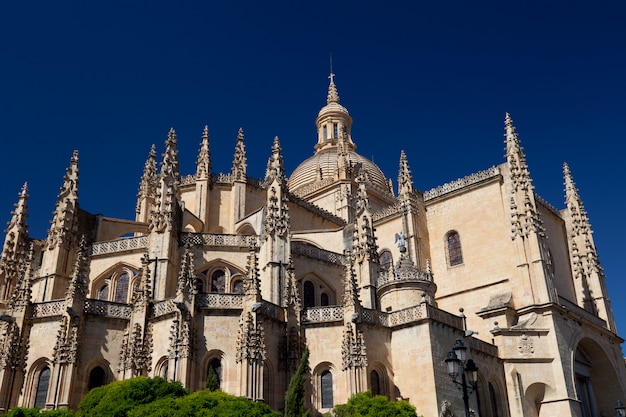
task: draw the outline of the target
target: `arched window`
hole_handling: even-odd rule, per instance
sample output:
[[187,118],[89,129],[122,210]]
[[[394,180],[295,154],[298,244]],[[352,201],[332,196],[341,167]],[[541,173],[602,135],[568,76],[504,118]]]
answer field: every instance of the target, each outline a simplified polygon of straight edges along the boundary
[[327,371],[322,372],[320,380],[321,380],[321,407],[327,409],[334,407],[333,396],[333,381],[332,374],[329,370],[325,370]]
[[224,270],[218,269],[212,273],[211,278],[211,292],[216,293],[224,293],[226,286],[226,275]]
[[216,358],[212,360],[209,363],[207,370],[207,380],[209,374],[214,373],[217,378],[217,385],[221,387],[222,371],[222,367],[220,359]]
[[244,286],[243,284],[243,280],[239,279],[238,279],[234,281],[233,286],[233,293],[238,294],[243,294],[243,290]]
[[127,272],[123,272],[116,280],[115,293],[114,301],[116,302],[123,303],[127,302],[128,298],[129,279],[129,275]]
[[376,370],[372,370],[370,374],[370,390],[372,394],[372,395],[376,396],[377,395],[381,395],[380,384],[380,378],[378,373]]
[[492,417],[503,417],[502,410],[500,404],[501,402],[498,394],[496,389],[492,383],[493,382],[489,382],[488,386],[489,388],[490,406],[492,413]]
[[202,279],[200,278],[196,278],[194,282],[195,288],[198,294],[199,293],[203,293],[204,291],[204,283]]
[[310,281],[305,281],[303,287],[303,304],[304,308],[313,307],[315,306],[315,288],[314,284]]
[[383,250],[379,256],[379,262],[382,274],[387,274],[390,269],[392,268],[393,262],[393,257],[390,251],[388,250]]
[[98,296],[97,296],[99,300],[108,300],[109,292],[109,286],[106,284],[102,286],[98,292]]
[[323,306],[329,306],[330,304],[328,293],[324,292],[320,295],[320,305]]
[[463,263],[463,258],[460,237],[457,231],[452,231],[447,234],[446,240],[448,256],[448,261],[450,266],[454,266],[459,265]]
[[46,367],[40,371],[38,380],[37,387],[35,402],[34,407],[40,408],[45,407],[47,394],[50,380],[50,368]]
[[106,374],[103,368],[98,366],[91,370],[89,375],[88,386],[88,390],[101,386],[105,385],[106,381]]

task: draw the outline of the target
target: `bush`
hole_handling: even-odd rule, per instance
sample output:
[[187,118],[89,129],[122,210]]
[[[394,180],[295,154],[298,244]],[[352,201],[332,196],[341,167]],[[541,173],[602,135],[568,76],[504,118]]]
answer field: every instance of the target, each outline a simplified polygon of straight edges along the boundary
[[140,405],[150,403],[158,399],[180,397],[189,393],[179,382],[168,382],[164,379],[159,377],[154,378],[139,377],[131,379],[113,382],[104,386],[92,389],[79,404],[76,417],[125,417],[129,410]]
[[59,409],[55,410],[43,411],[38,408],[25,408],[20,407],[11,409],[7,414],[7,417],[39,417],[43,416],[48,417],[74,417],[74,412],[66,409]]
[[347,404],[338,405],[334,408],[334,412],[337,417],[417,417],[415,408],[406,401],[397,401],[391,402],[387,397],[378,395],[373,397],[370,391],[354,394],[349,400]]
[[141,405],[129,411],[127,417],[186,417],[190,416],[207,417],[280,417],[279,413],[271,410],[266,404],[255,402],[243,397],[233,396],[220,391],[202,390],[183,397],[177,398],[172,397],[160,399],[148,404]]

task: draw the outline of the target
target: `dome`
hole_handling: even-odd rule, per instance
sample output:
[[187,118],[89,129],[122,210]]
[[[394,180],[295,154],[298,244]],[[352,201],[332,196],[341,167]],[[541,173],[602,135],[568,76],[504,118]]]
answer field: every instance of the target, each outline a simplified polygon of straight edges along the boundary
[[[301,163],[293,172],[289,178],[287,184],[290,191],[294,192],[303,187],[328,178],[334,178],[336,173],[338,156],[337,147],[333,147],[320,150],[312,156]],[[347,150],[349,165],[355,168],[355,174],[360,169],[364,169],[370,183],[381,190],[389,191],[389,185],[385,176],[380,168],[373,162],[357,153],[353,150]]]

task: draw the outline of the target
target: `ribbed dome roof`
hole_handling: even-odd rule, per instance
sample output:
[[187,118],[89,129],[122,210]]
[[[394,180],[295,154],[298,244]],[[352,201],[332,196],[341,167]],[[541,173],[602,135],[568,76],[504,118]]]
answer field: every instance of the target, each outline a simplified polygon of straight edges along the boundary
[[[294,192],[300,188],[328,178],[334,178],[337,167],[337,147],[320,150],[312,156],[304,161],[297,167],[289,178],[287,185],[290,191]],[[356,174],[360,169],[364,169],[370,183],[383,190],[388,190],[389,186],[384,174],[376,164],[352,150],[347,150],[349,165],[354,168]]]

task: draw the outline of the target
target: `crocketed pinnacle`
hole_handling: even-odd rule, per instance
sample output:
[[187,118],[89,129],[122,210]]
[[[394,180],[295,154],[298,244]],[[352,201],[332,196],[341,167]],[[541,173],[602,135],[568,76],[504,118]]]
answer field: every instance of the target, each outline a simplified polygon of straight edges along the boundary
[[413,188],[413,181],[411,172],[409,167],[407,158],[403,149],[401,152],[399,168],[398,181],[398,191],[399,195],[403,195],[407,194],[411,192]]
[[145,163],[143,173],[140,182],[137,196],[138,198],[136,209],[137,214],[141,209],[141,199],[153,197],[154,198],[157,186],[157,173],[156,150],[154,143],[151,147],[148,158]]
[[25,182],[22,187],[20,192],[18,195],[18,202],[14,205],[15,209],[12,212],[12,217],[9,223],[6,232],[13,231],[27,236],[27,229],[26,218],[28,217],[27,213],[28,205],[27,207],[28,193],[28,184]]
[[272,150],[272,154],[268,161],[266,172],[265,181],[268,182],[277,179],[282,185],[285,181],[285,175],[284,171],[283,164],[282,150],[280,146],[280,142],[278,136],[276,136],[273,143]]
[[526,162],[526,158],[522,148],[512,119],[509,113],[506,113],[505,119],[506,157],[510,170],[513,183],[516,190],[520,188],[529,191],[531,181],[530,176]]
[[564,163],[563,167],[565,191],[565,202],[571,214],[572,220],[572,235],[576,236],[580,234],[588,234],[591,229],[589,221],[577,188],[567,163]]
[[75,150],[70,161],[70,165],[66,170],[64,181],[57,198],[56,206],[48,235],[47,243],[49,249],[54,248],[57,244],[68,243],[73,239],[73,233],[77,230],[78,198],[78,179],[79,175],[78,166],[78,151]]
[[200,149],[198,153],[197,162],[196,179],[205,179],[209,178],[211,169],[210,155],[209,138],[209,133],[208,126],[205,126],[203,131],[201,144]]
[[177,146],[177,138],[175,130],[172,127],[168,133],[167,141],[165,142],[166,148],[165,152],[163,156],[163,161],[161,165],[161,178],[168,177],[175,181],[178,181],[179,175],[179,166]]
[[244,133],[241,127],[238,132],[237,139],[232,167],[232,171],[231,172],[233,176],[235,181],[246,181],[247,161],[245,146],[244,141]]

